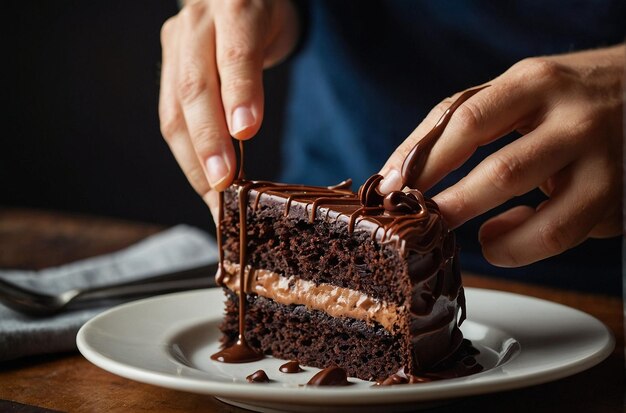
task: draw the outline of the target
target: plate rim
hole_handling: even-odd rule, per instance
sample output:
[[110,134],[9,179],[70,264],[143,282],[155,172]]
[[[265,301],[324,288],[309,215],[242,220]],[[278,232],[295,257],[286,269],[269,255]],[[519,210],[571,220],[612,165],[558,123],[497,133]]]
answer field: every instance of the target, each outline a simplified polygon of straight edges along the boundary
[[[607,336],[604,345],[575,362],[562,366],[554,366],[541,371],[511,376],[494,374],[492,370],[470,376],[472,378],[479,376],[480,380],[469,380],[462,378],[416,385],[392,386],[381,388],[359,388],[348,391],[344,388],[320,387],[287,388],[275,387],[264,387],[261,392],[258,384],[240,383],[224,383],[201,378],[174,376],[169,374],[126,364],[102,354],[89,343],[89,331],[94,325],[116,313],[130,311],[137,306],[153,305],[166,299],[187,298],[192,295],[212,295],[223,294],[222,289],[217,288],[180,292],[142,299],[114,307],[95,316],[81,327],[76,338],[78,349],[85,358],[95,365],[114,374],[133,380],[162,387],[188,392],[211,395],[216,397],[249,402],[268,402],[285,401],[311,405],[352,405],[373,404],[398,404],[410,402],[427,402],[510,390],[549,382],[581,372],[598,364],[609,356],[614,349],[615,341],[612,333],[605,324],[593,316],[582,311],[562,304],[535,297],[504,291],[465,287],[466,293],[514,297],[518,299],[535,301],[583,316],[596,323]],[[198,315],[198,321],[209,321],[210,314]],[[522,348],[521,355],[525,354]]]

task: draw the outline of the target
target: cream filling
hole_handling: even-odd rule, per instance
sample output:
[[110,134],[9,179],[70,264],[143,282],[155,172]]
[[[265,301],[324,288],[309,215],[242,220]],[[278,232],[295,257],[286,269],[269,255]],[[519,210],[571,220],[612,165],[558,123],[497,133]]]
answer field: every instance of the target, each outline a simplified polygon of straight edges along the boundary
[[[284,305],[304,305],[308,308],[322,311],[333,317],[348,317],[365,321],[369,323],[378,322],[387,330],[393,332],[401,311],[405,308],[390,304],[358,291],[325,283],[316,284],[312,282],[294,277],[286,277],[275,272],[261,269],[253,269],[250,279],[250,267],[247,266],[245,273],[246,292],[256,294]],[[232,291],[238,293],[240,288],[239,275],[239,265],[228,261],[223,261],[224,271],[223,284]]]

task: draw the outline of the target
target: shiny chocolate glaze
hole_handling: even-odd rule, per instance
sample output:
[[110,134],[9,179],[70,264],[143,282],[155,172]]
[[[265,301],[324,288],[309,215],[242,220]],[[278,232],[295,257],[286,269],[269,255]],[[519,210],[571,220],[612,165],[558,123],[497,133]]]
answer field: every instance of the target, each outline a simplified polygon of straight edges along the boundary
[[463,339],[461,346],[451,357],[428,371],[416,375],[411,373],[406,367],[384,379],[385,380],[375,382],[374,386],[386,386],[402,384],[423,383],[438,380],[448,379],[467,376],[480,372],[484,369],[477,361],[474,356],[480,353],[479,350],[472,346],[471,340]]

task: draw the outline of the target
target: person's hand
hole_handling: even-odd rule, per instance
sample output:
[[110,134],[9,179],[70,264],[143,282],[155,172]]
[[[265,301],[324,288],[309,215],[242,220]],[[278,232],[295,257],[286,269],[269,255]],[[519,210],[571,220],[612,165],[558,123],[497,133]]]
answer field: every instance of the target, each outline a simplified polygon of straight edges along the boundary
[[[479,146],[485,145],[513,131],[519,131],[523,136],[486,158],[464,178],[434,197],[446,221],[454,228],[518,195],[539,188],[550,198],[536,208],[519,205],[485,222],[479,233],[484,256],[492,263],[501,266],[521,266],[558,254],[580,243],[589,237],[609,237],[621,234],[622,186],[623,81],[625,71],[626,47],[621,46],[547,57],[526,59],[516,64],[503,74],[489,82],[491,86],[477,93],[459,107],[430,154],[420,178],[410,186],[426,191],[448,173],[463,164]],[[400,189],[401,181],[399,171],[404,159],[415,143],[431,129],[458,94],[438,104],[400,147],[394,152],[380,172],[385,178],[379,188],[383,192]]]
[[159,112],[162,134],[190,183],[209,206],[216,218],[217,192],[224,190],[234,179],[236,161],[231,136],[240,139],[249,139],[257,133],[263,117],[263,98],[262,71],[286,57],[296,44],[298,33],[298,23],[294,6],[287,0],[250,1],[240,0],[217,1],[203,0],[190,3],[163,25],[161,33],[162,51],[162,64]]

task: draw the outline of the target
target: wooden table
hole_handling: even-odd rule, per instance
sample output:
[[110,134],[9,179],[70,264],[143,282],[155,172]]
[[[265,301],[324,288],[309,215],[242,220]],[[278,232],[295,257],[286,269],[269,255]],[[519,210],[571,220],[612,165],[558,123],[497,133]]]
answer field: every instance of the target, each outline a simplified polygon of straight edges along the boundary
[[[241,410],[221,403],[212,397],[170,390],[128,380],[109,373],[93,365],[77,353],[42,356],[0,363],[0,411],[35,412],[54,410],[63,411],[141,411],[229,412]],[[597,295],[571,292],[465,274],[465,285],[514,292],[558,302],[585,311],[606,323],[616,336],[617,346],[609,358],[594,368],[570,377],[553,382],[527,388],[461,399],[435,410],[439,412],[562,412],[624,412],[624,367],[623,305],[621,299]],[[124,221],[30,210],[0,209],[0,267],[23,268],[42,268],[120,249],[162,229],[158,226]]]

